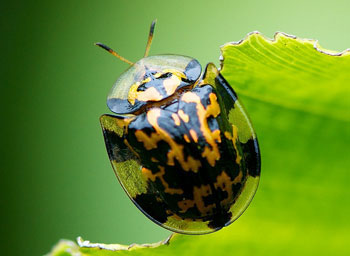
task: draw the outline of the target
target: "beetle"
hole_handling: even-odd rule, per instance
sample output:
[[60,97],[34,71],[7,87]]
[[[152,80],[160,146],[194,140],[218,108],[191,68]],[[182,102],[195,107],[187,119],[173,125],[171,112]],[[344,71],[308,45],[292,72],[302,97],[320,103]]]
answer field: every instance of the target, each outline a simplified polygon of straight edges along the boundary
[[155,25],[153,20],[150,29],[144,58],[134,63],[124,58],[103,43],[95,43],[131,66],[120,76],[112,88],[107,98],[107,105],[114,115],[106,114],[99,117],[109,158],[117,178],[125,191],[136,206],[150,219],[161,226],[172,231],[185,234],[204,234],[214,232],[228,225],[238,218],[248,206],[256,191],[260,176],[260,153],[257,138],[247,114],[233,89],[220,73],[213,63],[207,64],[203,73],[199,62],[194,58],[178,55],[162,55],[148,56],[153,36]]

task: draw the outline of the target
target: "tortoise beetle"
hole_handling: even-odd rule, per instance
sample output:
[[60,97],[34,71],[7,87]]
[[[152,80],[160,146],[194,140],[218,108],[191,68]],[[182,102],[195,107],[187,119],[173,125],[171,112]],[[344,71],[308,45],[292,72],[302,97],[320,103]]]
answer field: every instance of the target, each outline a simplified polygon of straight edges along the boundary
[[125,62],[131,65],[117,80],[107,98],[107,105],[114,115],[105,114],[99,117],[109,158],[115,173],[123,188],[135,205],[150,219],[161,226],[175,232],[187,234],[204,234],[216,231],[236,220],[248,206],[256,191],[260,175],[260,152],[256,136],[249,119],[235,92],[219,72],[213,63],[208,63],[202,75],[201,66],[195,58],[178,55],[164,55],[148,56],[155,25],[155,20],[151,25],[144,58],[135,63],[129,61],[110,48],[100,43],[96,44]]

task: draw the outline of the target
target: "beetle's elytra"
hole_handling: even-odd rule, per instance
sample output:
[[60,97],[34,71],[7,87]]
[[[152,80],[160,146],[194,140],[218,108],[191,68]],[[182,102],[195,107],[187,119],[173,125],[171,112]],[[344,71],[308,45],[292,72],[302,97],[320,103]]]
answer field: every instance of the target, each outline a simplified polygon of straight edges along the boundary
[[198,61],[189,57],[177,55],[167,55],[147,56],[150,48],[155,22],[152,22],[144,58],[135,63],[129,62],[104,44],[96,44],[131,65],[118,79],[108,96],[107,105],[114,115],[104,114],[100,119],[108,154],[114,170],[122,186],[130,198],[141,211],[154,222],[172,231],[187,234],[204,234],[218,230],[236,220],[248,206],[254,195],[258,185],[260,174],[260,154],[257,139],[249,119],[236,94],[212,63],[208,63],[203,73]]

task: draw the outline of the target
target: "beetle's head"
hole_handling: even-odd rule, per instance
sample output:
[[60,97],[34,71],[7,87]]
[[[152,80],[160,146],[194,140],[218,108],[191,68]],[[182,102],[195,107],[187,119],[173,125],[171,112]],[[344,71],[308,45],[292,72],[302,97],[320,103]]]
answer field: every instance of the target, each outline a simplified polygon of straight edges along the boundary
[[178,55],[160,55],[147,57],[149,51],[153,36],[155,21],[153,21],[151,26],[144,58],[135,63],[133,63],[122,57],[110,48],[100,43],[95,44],[108,51],[123,61],[131,65],[117,80],[109,94],[107,100],[107,104],[111,111],[117,114],[131,114],[138,111],[144,107],[166,99],[172,96],[181,89],[193,86],[199,78],[201,74],[201,67],[198,61],[189,57]]

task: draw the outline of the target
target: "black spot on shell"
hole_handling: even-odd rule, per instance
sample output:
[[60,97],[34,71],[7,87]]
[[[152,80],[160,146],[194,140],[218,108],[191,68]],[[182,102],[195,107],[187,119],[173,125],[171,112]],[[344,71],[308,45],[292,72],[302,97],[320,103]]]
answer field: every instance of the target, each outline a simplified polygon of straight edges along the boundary
[[136,206],[150,218],[160,223],[164,223],[166,222],[169,215],[166,212],[167,208],[165,204],[161,201],[158,201],[155,195],[153,194],[140,194],[133,198],[136,204]]
[[135,159],[135,156],[130,150],[124,143],[122,137],[118,136],[115,132],[104,129],[103,131],[107,150],[110,160],[116,160],[117,162],[121,162],[132,159]]
[[253,139],[251,138],[245,143],[241,144],[243,151],[244,156],[249,175],[254,176],[252,177],[260,176],[260,164],[261,166],[260,160],[260,156],[258,143],[257,139]]
[[208,222],[208,227],[213,229],[216,230],[220,229],[228,224],[231,219],[232,215],[232,213],[230,212],[222,212],[213,216],[209,223]]

